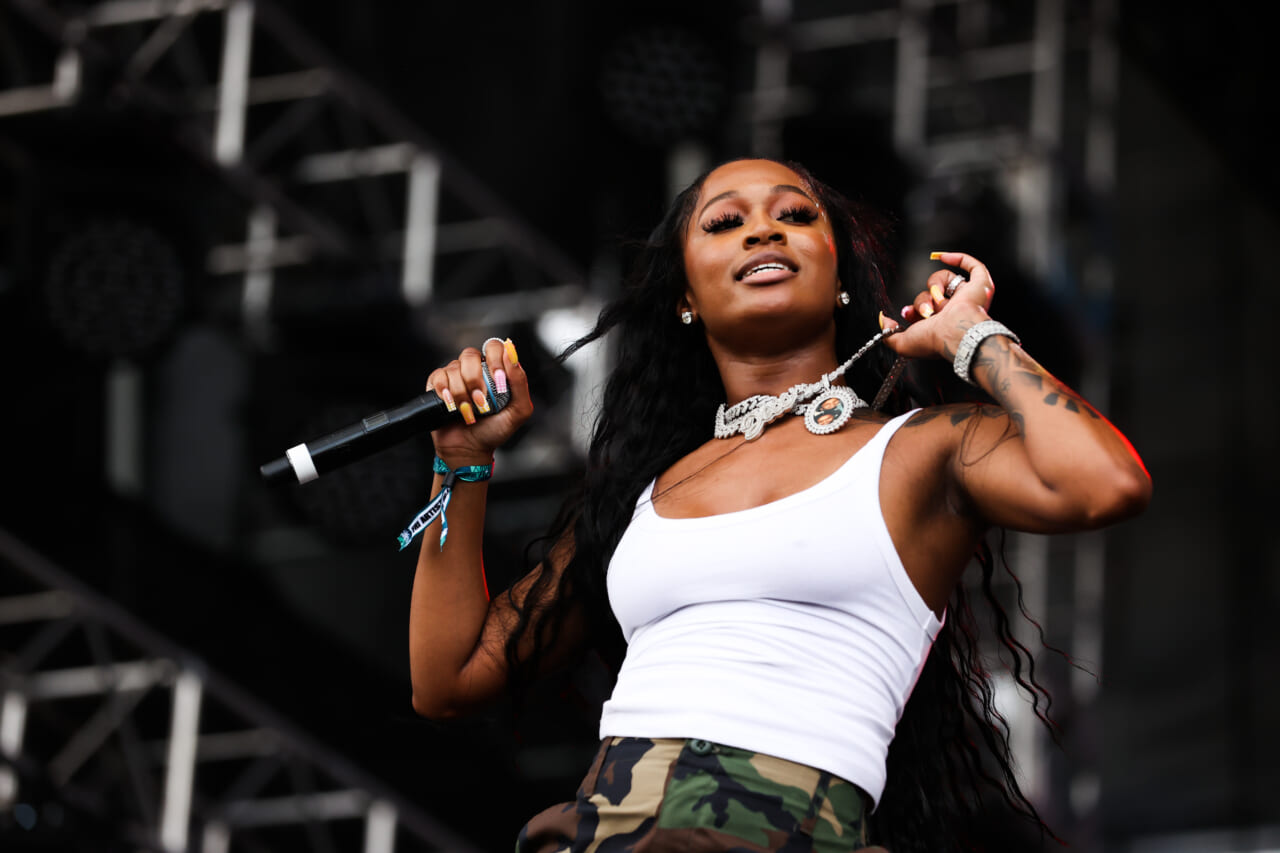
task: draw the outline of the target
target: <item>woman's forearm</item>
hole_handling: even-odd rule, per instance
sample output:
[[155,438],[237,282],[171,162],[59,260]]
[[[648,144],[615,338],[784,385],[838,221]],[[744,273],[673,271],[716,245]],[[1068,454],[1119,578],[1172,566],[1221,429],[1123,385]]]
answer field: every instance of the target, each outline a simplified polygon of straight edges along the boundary
[[[449,526],[447,542],[441,543],[442,516],[425,529],[412,591],[410,617],[410,661],[414,708],[426,716],[450,716],[495,698],[505,686],[507,672],[503,655],[507,612],[490,606],[485,580],[482,551],[487,483],[456,479],[446,511]],[[426,386],[462,417],[433,431],[432,442],[440,461],[456,474],[459,468],[492,465],[494,450],[504,444],[533,413],[527,378],[511,341],[491,338],[480,348],[464,348],[457,359],[429,374]],[[505,406],[490,414],[491,390],[509,396]],[[445,476],[435,475],[432,494],[440,495]]]
[[[1091,405],[1034,361],[1010,336],[986,325],[995,286],[985,265],[972,256],[958,252],[938,252],[932,256],[946,265],[962,269],[968,277],[943,269],[930,275],[926,286],[902,312],[905,326],[881,314],[881,328],[893,334],[885,340],[891,350],[905,357],[941,357],[955,365],[957,352],[979,331],[990,333],[971,340],[977,346],[966,366],[963,359],[957,370],[992,396],[1009,417],[1006,425],[991,417],[978,433],[987,433],[991,443],[972,454],[969,427],[957,436],[956,452],[951,455],[953,483],[972,501],[975,516],[988,522],[1025,529],[1059,531],[1097,527],[1137,513],[1148,503],[1152,483],[1129,441]],[[1017,443],[1005,443],[1010,426],[1017,434]]]
[[1130,515],[1144,507],[1150,495],[1150,478],[1129,441],[1085,399],[1054,377],[1009,337],[995,334],[982,341],[972,362],[971,378],[1004,408],[1021,436],[1031,468],[1046,486],[1079,502],[1079,507],[1099,523]]
[[[410,617],[410,661],[414,708],[429,716],[445,716],[456,710],[464,695],[464,672],[480,642],[489,609],[489,602],[483,566],[482,548],[487,482],[469,483],[457,481],[447,511],[449,525],[447,543],[440,546],[440,523],[438,519],[424,532],[412,591]],[[438,494],[444,478],[437,473],[433,485],[433,494]]]

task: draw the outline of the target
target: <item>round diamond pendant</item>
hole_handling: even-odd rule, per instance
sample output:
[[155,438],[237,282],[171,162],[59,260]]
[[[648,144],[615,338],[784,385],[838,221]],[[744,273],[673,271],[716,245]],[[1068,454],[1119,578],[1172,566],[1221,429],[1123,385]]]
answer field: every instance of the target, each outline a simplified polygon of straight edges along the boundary
[[855,409],[867,405],[852,390],[844,386],[834,386],[821,393],[812,401],[808,405],[804,415],[805,427],[812,433],[818,435],[829,434],[839,430],[847,423]]

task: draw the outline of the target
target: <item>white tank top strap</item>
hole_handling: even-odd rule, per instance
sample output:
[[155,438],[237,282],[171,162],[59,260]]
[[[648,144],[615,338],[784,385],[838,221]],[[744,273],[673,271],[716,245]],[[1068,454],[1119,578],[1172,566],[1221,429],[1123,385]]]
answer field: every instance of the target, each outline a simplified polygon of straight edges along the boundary
[[909,421],[920,409],[916,408],[890,419],[884,424],[863,448],[864,452],[870,448],[872,453],[882,457],[889,442],[899,429]]

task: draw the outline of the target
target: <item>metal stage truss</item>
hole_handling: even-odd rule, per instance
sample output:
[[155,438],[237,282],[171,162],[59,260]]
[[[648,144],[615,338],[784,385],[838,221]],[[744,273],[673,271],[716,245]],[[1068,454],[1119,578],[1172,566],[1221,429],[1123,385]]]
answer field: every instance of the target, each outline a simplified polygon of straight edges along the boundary
[[[259,345],[271,348],[273,295],[277,278],[287,271],[301,274],[330,262],[394,271],[400,295],[426,337],[448,351],[475,344],[496,329],[530,321],[550,335],[583,328],[600,307],[586,292],[584,272],[378,92],[341,67],[282,11],[256,0],[122,0],[79,5],[33,0],[7,0],[10,7],[51,42],[57,52],[47,83],[0,90],[0,118],[77,106],[85,93],[106,91],[113,111],[136,107],[169,120],[184,149],[212,166],[243,201],[242,229],[208,248],[204,267],[212,278],[238,281],[243,332]],[[601,369],[584,358],[569,361],[567,403],[541,417],[519,449],[504,454],[503,477],[561,474],[576,462],[573,449],[586,435],[576,416]]]
[[84,819],[114,828],[135,849],[173,852],[271,849],[255,841],[255,834],[270,828],[272,841],[290,845],[288,849],[362,849],[368,853],[416,850],[475,851],[471,844],[207,668],[193,655],[165,640],[1,529],[0,627],[7,649],[0,671],[0,811],[9,812],[23,800],[23,785],[32,785]]

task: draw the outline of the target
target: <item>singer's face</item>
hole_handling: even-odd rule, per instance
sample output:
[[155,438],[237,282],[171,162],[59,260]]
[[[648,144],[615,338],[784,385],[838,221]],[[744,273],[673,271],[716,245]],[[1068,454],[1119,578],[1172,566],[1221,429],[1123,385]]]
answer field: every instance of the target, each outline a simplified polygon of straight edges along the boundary
[[704,182],[685,234],[684,258],[687,281],[686,301],[710,336],[732,325],[772,318],[811,315],[815,323],[832,324],[837,292],[837,269],[831,225],[812,191],[795,171],[769,160],[745,160],[728,163],[713,171]]

